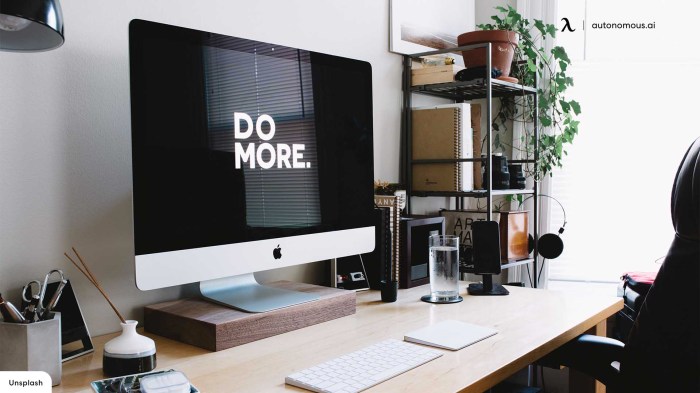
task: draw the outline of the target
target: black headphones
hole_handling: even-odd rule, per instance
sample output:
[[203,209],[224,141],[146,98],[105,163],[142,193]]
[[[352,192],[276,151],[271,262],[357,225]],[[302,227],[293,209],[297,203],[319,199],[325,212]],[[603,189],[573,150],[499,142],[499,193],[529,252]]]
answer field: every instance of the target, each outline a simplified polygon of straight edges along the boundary
[[[567,222],[565,209],[561,203],[555,198],[541,193],[540,196],[548,197],[553,200],[559,205],[563,212],[564,217],[564,221],[557,233],[547,233],[540,236],[537,242],[538,254],[546,259],[554,259],[560,256],[563,252],[564,244],[560,236],[564,231]],[[528,235],[528,250],[531,254],[534,250],[535,242],[533,235]],[[523,203],[530,198],[524,199]]]

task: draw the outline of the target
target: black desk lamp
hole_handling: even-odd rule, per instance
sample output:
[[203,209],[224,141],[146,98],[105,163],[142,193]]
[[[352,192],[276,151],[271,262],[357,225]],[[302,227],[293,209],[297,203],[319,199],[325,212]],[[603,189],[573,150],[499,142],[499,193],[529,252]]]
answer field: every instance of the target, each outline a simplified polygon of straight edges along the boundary
[[64,33],[63,18],[59,0],[0,0],[0,50],[15,52],[34,52],[52,50],[64,44]]

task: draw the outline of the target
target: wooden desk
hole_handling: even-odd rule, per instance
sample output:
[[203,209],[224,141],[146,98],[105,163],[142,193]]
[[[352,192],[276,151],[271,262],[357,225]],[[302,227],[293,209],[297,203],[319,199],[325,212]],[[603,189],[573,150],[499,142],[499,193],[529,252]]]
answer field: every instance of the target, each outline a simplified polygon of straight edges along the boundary
[[[614,297],[597,297],[512,287],[510,296],[476,297],[463,293],[464,301],[457,304],[435,305],[422,302],[418,298],[428,292],[427,285],[400,291],[397,303],[381,303],[379,292],[371,291],[357,293],[357,314],[218,352],[212,352],[156,336],[158,369],[174,368],[185,373],[202,392],[252,392],[303,391],[284,384],[284,376],[388,338],[402,339],[406,332],[448,319],[453,319],[496,328],[499,334],[456,352],[445,350],[442,357],[374,387],[367,392],[482,392],[573,338],[591,329],[601,330],[607,318],[622,308],[622,299]],[[91,392],[89,381],[103,378],[101,371],[102,346],[113,334],[95,338],[95,353],[64,363],[62,384],[53,392]],[[466,283],[460,283],[460,288],[465,292]]]

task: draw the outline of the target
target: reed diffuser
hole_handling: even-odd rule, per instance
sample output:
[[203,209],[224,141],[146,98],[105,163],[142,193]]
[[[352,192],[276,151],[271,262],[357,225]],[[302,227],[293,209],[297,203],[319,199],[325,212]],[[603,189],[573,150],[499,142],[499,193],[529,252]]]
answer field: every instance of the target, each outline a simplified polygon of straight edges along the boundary
[[136,329],[138,322],[134,320],[125,320],[104,290],[81,256],[73,246],[72,250],[80,263],[80,265],[67,253],[63,253],[73,264],[97,289],[107,301],[112,309],[121,321],[122,333],[105,344],[103,354],[103,371],[107,376],[112,377],[127,375],[151,371],[156,367],[156,349],[154,340],[137,333]]

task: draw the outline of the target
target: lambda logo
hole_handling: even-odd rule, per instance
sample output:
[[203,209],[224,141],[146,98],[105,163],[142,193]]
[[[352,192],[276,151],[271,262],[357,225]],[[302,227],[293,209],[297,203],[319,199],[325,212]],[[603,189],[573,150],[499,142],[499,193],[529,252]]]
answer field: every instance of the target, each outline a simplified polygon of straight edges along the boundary
[[576,30],[571,28],[570,21],[569,22],[568,18],[565,17],[560,20],[563,21],[565,23],[561,30],[561,32],[565,32],[563,31],[568,30],[569,32],[573,32]]
[[[272,117],[266,114],[260,115],[255,123],[255,131],[258,137],[265,142],[256,147],[255,143],[249,143],[244,148],[244,144],[240,142],[235,142],[234,146],[235,158],[235,165],[237,169],[242,168],[244,162],[248,162],[251,169],[255,168],[256,164],[263,169],[269,169],[276,165],[279,168],[310,168],[310,162],[303,162],[303,152],[305,149],[305,144],[292,144],[292,145],[281,143],[274,146],[266,141],[271,141],[275,134],[275,123]],[[252,136],[253,132],[253,119],[246,113],[234,112],[234,138],[237,140],[246,140]],[[269,131],[265,132],[263,129],[263,123],[268,123],[269,127]],[[270,157],[265,159],[262,154],[267,151]],[[245,122],[245,130],[242,132],[241,121]]]

